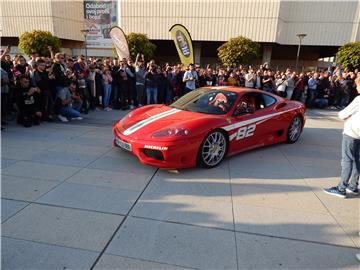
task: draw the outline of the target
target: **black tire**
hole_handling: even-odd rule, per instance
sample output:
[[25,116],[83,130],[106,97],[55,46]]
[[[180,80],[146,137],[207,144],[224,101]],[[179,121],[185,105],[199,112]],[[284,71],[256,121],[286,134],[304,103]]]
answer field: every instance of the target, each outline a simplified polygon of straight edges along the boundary
[[287,131],[287,140],[286,142],[291,144],[296,142],[299,138],[302,132],[302,125],[303,121],[301,116],[300,115],[296,115],[292,120]]
[[204,139],[199,149],[197,158],[197,162],[198,166],[205,168],[211,168],[215,167],[220,164],[226,155],[227,152],[228,142],[227,138],[224,132],[220,130],[214,130],[209,133]]

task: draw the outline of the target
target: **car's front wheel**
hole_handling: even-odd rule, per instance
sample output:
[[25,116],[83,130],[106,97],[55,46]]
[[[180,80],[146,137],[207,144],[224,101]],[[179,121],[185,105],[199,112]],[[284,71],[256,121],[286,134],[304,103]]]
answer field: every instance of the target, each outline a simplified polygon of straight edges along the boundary
[[300,115],[296,115],[292,120],[292,121],[288,129],[287,136],[287,142],[290,143],[295,143],[299,138],[301,134],[302,130],[302,119]]
[[207,135],[201,145],[199,150],[198,157],[198,165],[207,168],[212,168],[216,166],[221,163],[225,156],[227,149],[227,139],[225,135],[222,131],[218,130],[214,130]]

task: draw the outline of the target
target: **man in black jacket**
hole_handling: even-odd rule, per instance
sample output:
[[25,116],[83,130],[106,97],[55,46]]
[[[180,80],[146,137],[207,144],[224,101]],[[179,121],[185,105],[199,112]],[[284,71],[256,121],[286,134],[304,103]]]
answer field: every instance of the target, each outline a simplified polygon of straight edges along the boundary
[[113,109],[115,109],[119,110],[121,107],[119,99],[119,95],[121,79],[119,72],[120,67],[119,66],[119,62],[117,58],[116,57],[113,61],[113,65],[111,67],[111,75],[113,79],[112,84],[112,89],[111,93],[112,97],[111,96],[112,103],[111,101]]
[[73,78],[74,80],[74,74],[68,74],[66,71],[64,54],[58,53],[55,56],[55,61],[53,67],[52,73],[54,74],[55,78],[55,85],[57,89],[57,92],[61,90],[62,88],[69,87],[69,86],[71,82]]
[[31,86],[29,77],[26,75],[21,75],[19,78],[19,83],[17,86],[15,91],[16,95],[16,103],[19,110],[18,123],[24,125],[24,127],[31,127],[32,124],[37,125],[40,123],[39,119],[43,116],[39,107],[40,101],[40,89],[36,87]]
[[38,87],[41,91],[41,110],[43,114],[43,120],[48,121],[52,121],[52,117],[51,117],[53,106],[53,100],[51,90],[51,83],[50,79],[52,79],[54,75],[52,75],[49,77],[48,73],[45,69],[46,67],[45,62],[43,59],[39,59],[36,63],[36,69],[33,74],[32,80],[32,84],[34,87]]

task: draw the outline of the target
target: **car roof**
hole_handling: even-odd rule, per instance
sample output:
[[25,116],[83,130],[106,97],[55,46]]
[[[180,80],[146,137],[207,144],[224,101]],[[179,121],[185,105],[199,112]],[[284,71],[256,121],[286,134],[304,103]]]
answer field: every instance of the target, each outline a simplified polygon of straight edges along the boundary
[[213,86],[211,87],[201,87],[203,88],[211,90],[221,90],[235,92],[240,94],[245,93],[253,92],[264,93],[264,91],[255,89],[253,88],[249,88],[234,86]]

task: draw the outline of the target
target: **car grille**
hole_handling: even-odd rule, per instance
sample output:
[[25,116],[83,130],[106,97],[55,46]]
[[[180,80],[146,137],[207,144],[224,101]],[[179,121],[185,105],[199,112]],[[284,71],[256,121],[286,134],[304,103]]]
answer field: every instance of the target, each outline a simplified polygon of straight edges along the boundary
[[163,153],[161,151],[157,150],[147,149],[143,149],[144,154],[148,157],[158,160],[163,161],[164,159]]

